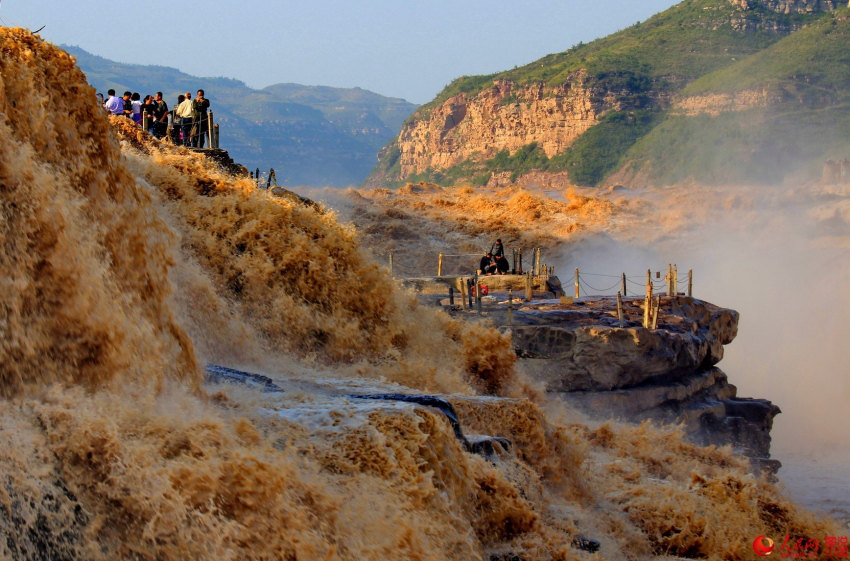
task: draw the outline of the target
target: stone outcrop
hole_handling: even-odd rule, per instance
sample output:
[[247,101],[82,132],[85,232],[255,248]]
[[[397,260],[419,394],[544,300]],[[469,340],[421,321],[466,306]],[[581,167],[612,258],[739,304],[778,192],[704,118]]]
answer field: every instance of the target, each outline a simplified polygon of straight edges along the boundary
[[744,111],[750,109],[762,107],[767,107],[783,102],[783,97],[779,91],[759,90],[747,90],[731,94],[726,93],[684,97],[675,101],[672,108],[677,114],[688,116],[694,116],[702,114],[717,116],[723,113]]
[[[678,310],[660,317],[659,329],[650,330],[635,324],[620,329],[615,318],[607,315],[597,316],[597,310],[562,311],[552,310],[534,319],[539,323],[511,327],[511,332],[517,354],[524,359],[525,370],[546,384],[548,391],[607,390],[636,386],[660,379],[673,379],[717,364],[723,358],[723,346],[733,340],[737,333],[738,313],[695,300],[680,298],[673,304]],[[640,299],[626,299],[626,314],[635,318],[641,317]]]
[[757,7],[763,7],[775,12],[785,14],[790,14],[797,13],[801,14],[835,10],[835,9],[848,3],[836,0],[729,0],[732,4],[737,6],[742,9],[747,10]]
[[592,87],[583,72],[577,72],[565,83],[553,88],[544,89],[543,83],[519,87],[509,81],[497,81],[489,88],[472,97],[462,94],[454,96],[432,110],[426,118],[419,118],[405,125],[398,138],[402,176],[423,172],[430,168],[445,169],[470,158],[491,157],[500,150],[514,151],[533,142],[537,143],[549,157],[563,151],[579,136],[596,123],[603,110],[618,107],[615,96]]
[[728,382],[726,374],[715,366],[723,358],[723,347],[737,336],[738,312],[679,295],[673,298],[662,298],[658,329],[645,329],[640,324],[642,298],[627,298],[624,302],[625,326],[620,328],[616,313],[616,300],[611,298],[582,299],[569,306],[551,304],[526,305],[513,314],[512,325],[501,327],[510,332],[522,369],[536,381],[543,383],[548,392],[574,407],[600,419],[615,418],[633,422],[649,419],[671,423],[681,423],[691,439],[700,444],[731,445],[752,458],[755,464],[770,470],[776,469],[779,463],[769,459],[770,433],[774,416],[781,411],[768,400],[737,397],[736,387]]
[[785,34],[793,32],[803,27],[804,23],[792,20],[786,21],[762,18],[757,14],[756,9],[766,9],[776,13],[788,15],[797,14],[811,14],[833,10],[847,3],[835,0],[730,0],[739,10],[738,14],[732,16],[731,21],[732,28],[737,31],[753,32],[758,31],[777,34]]

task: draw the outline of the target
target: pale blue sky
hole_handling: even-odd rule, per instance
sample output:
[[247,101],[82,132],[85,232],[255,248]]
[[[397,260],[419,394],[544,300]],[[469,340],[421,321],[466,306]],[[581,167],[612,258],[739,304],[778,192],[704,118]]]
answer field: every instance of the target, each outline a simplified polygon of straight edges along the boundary
[[255,89],[281,82],[363,88],[416,103],[430,101],[448,82],[461,75],[485,74],[528,63],[544,55],[565,50],[580,41],[587,42],[633,24],[673,5],[675,0],[420,0],[411,2],[394,0],[282,0],[200,0],[129,2],[50,0],[0,0],[0,24],[35,29],[46,26],[41,35],[52,43],[76,45],[96,55],[123,62],[169,66],[197,76],[222,76],[240,79]]

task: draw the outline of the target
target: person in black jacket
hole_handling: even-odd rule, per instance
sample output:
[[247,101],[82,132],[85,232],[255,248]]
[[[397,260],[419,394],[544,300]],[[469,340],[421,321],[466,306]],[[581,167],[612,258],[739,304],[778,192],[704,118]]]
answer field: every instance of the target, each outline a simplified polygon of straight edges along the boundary
[[479,270],[481,271],[481,274],[489,275],[496,271],[496,265],[493,261],[493,255],[489,251],[486,255],[481,258],[479,266]]
[[510,266],[507,259],[502,255],[495,258],[495,263],[498,273],[504,275],[509,271]]
[[501,239],[497,239],[493,246],[492,245],[491,251],[492,255],[497,258],[504,256],[504,251]]
[[204,97],[205,93],[203,89],[198,89],[196,98],[193,102],[193,106],[196,118],[196,134],[192,140],[192,145],[199,148],[203,148],[205,136],[209,136],[208,110],[210,106],[210,101]]

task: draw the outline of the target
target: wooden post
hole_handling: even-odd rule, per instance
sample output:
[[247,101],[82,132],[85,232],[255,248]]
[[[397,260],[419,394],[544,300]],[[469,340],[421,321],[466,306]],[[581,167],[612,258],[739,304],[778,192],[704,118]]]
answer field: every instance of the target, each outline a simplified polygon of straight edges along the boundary
[[625,273],[623,273],[622,276],[622,296],[627,296],[627,278]]
[[481,292],[480,277],[476,272],[475,279],[475,292],[477,313],[480,315],[482,311],[482,297]]
[[255,174],[255,178],[256,186],[259,187],[260,185],[260,173],[259,168],[256,168]]
[[518,261],[519,261],[518,265],[518,269],[516,270],[516,274],[520,274],[521,275],[523,274],[522,257],[522,250],[521,247],[518,251]]
[[691,268],[688,273],[688,286],[687,293],[688,297],[692,297],[693,279],[693,271]]
[[215,148],[214,143],[214,124],[213,111],[209,109],[208,114],[208,129],[207,131],[208,135],[208,139],[207,148]]
[[149,115],[146,111],[143,115],[142,123],[142,127],[145,132],[148,132],[148,130],[150,126],[150,119]]
[[657,329],[658,318],[660,305],[660,294],[655,299],[655,303],[653,308],[652,321],[651,329]]
[[507,321],[509,326],[513,326],[512,325],[513,299],[512,290],[513,289],[509,288],[508,299],[508,304]]
[[536,252],[535,261],[534,267],[535,275],[540,275],[541,273],[541,248],[536,248]]
[[217,123],[215,124],[214,125],[214,148],[218,149],[220,146],[219,141],[220,143],[220,131],[219,124]]
[[518,249],[514,248],[512,249],[513,265],[512,270],[512,274],[517,274],[518,268],[517,254],[517,250]]
[[667,296],[672,298],[672,281],[673,275],[672,268],[672,264],[668,264],[668,269],[666,277],[667,283]]
[[652,296],[653,288],[651,275],[651,271],[647,270],[647,276],[646,293],[644,307],[643,328],[650,328],[650,320],[652,301]]
[[623,328],[625,324],[624,323],[623,306],[622,299],[622,295],[619,291],[617,294],[617,309],[619,325],[620,328]]
[[[391,276],[393,275],[394,267],[394,257],[393,252],[389,252],[389,271]],[[451,291],[451,286],[450,289]]]
[[470,309],[472,309],[473,305],[473,297],[471,288],[472,286],[472,279],[467,278],[468,288],[468,304]]
[[438,277],[442,276],[443,258],[443,253],[439,253],[438,258],[438,262],[437,275]]
[[574,288],[575,298],[579,298],[580,296],[580,277],[579,270],[577,267],[575,270]]
[[673,267],[673,293],[674,295],[678,295],[678,275],[677,264],[674,264]]
[[450,306],[454,306],[454,288],[453,286],[449,286],[449,302]]
[[533,296],[532,279],[532,273],[530,272],[525,275],[526,283],[526,301],[531,301]]
[[463,309],[467,309],[467,304],[466,291],[467,283],[465,278],[459,278],[461,298],[461,305]]

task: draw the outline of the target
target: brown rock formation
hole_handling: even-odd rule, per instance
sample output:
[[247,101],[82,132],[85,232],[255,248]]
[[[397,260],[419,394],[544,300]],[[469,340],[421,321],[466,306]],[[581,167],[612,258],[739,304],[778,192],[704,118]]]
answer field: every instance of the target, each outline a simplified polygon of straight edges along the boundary
[[716,94],[684,97],[674,102],[673,109],[686,116],[693,116],[701,114],[716,116],[722,113],[742,111],[758,107],[767,107],[782,101],[781,93],[764,90],[747,90],[731,94]]
[[589,86],[584,72],[578,72],[566,83],[545,91],[542,83],[519,87],[508,81],[496,81],[493,86],[472,97],[462,94],[456,95],[432,110],[429,116],[410,122],[402,130],[398,139],[402,176],[425,172],[428,168],[443,169],[471,158],[487,158],[504,149],[512,151],[536,141],[549,157],[564,150],[580,135],[596,123],[601,113],[607,109],[617,107],[616,100]]
[[680,296],[672,299],[663,297],[658,329],[645,329],[636,321],[641,315],[640,298],[626,299],[624,304],[627,323],[622,329],[612,313],[613,299],[581,300],[568,307],[527,306],[514,315],[511,335],[522,369],[534,379],[543,383],[549,393],[592,416],[604,419],[613,417],[635,422],[650,419],[683,424],[690,438],[700,444],[731,444],[752,458],[757,466],[771,470],[778,468],[778,463],[769,459],[770,433],[774,417],[780,409],[767,400],[737,397],[737,388],[728,382],[726,374],[715,366],[723,358],[723,347],[737,336],[738,312],[705,302]]
[[751,9],[755,6],[761,6],[778,13],[788,14],[797,13],[812,13],[824,11],[830,11],[839,7],[844,3],[837,0],[730,0],[732,4],[737,6],[745,10]]

